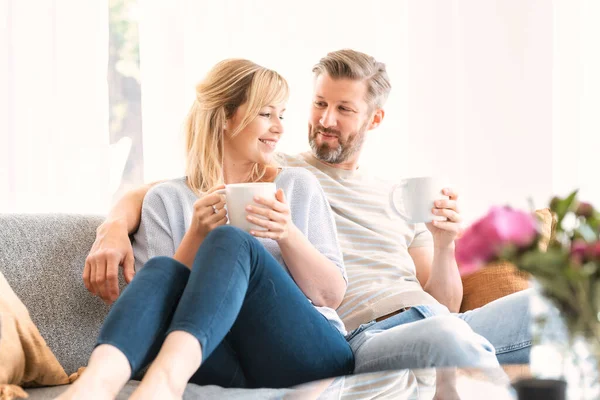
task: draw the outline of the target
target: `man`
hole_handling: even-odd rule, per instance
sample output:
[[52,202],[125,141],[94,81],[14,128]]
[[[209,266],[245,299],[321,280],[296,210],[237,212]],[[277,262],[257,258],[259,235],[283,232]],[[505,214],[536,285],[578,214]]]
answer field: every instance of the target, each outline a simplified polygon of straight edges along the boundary
[[[527,363],[531,343],[528,331],[528,292],[508,296],[477,310],[457,315],[462,297],[462,285],[454,256],[454,242],[460,230],[461,219],[457,203],[458,194],[448,187],[442,190],[450,199],[436,202],[433,214],[446,217],[448,221],[408,225],[390,210],[389,199],[391,184],[363,174],[359,167],[359,159],[367,133],[378,127],[386,115],[383,108],[391,87],[384,64],[365,54],[350,50],[343,50],[327,54],[314,68],[314,91],[309,119],[309,140],[312,151],[297,156],[279,155],[283,165],[307,168],[319,179],[335,215],[339,239],[349,277],[349,284],[344,301],[337,310],[350,332],[347,337],[356,356],[356,372],[390,369],[441,366],[467,366],[488,367],[503,363]],[[111,211],[107,219],[98,229],[97,238],[86,261],[84,280],[87,288],[109,303],[118,297],[118,266],[123,264],[125,277],[128,282],[133,278],[133,255],[127,235],[137,230],[143,198],[150,184],[127,194]]]

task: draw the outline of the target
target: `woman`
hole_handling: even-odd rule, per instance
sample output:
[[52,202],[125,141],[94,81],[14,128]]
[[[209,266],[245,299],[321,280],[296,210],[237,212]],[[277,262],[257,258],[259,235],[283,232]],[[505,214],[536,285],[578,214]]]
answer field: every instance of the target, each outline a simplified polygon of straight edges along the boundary
[[[286,81],[276,73],[246,60],[226,60],[216,65],[196,90],[196,98],[188,116],[186,126],[187,156],[186,177],[157,185],[146,195],[135,246],[136,262],[145,264],[114,305],[103,326],[86,371],[61,398],[83,398],[93,391],[98,397],[114,398],[125,383],[152,363],[132,398],[180,398],[188,381],[200,384],[215,384],[226,387],[285,387],[313,380],[352,373],[354,357],[344,337],[344,326],[334,310],[341,303],[347,284],[331,210],[317,181],[311,173],[299,168],[278,169],[269,165],[276,144],[283,132],[281,121],[289,91]],[[256,199],[264,208],[248,205],[248,220],[269,230],[247,233],[227,225],[223,198],[214,191],[226,183],[274,181],[278,189],[274,199]]]

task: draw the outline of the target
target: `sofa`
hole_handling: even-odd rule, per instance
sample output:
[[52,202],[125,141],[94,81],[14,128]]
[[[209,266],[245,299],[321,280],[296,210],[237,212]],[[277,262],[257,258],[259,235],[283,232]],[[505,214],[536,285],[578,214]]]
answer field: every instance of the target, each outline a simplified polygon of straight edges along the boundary
[[[0,214],[0,270],[14,291],[28,309],[32,320],[66,372],[70,374],[85,366],[92,350],[100,327],[109,309],[99,298],[90,294],[83,285],[82,274],[85,259],[93,243],[97,226],[102,222],[103,216],[59,214]],[[465,292],[463,302],[463,310],[480,306],[496,298],[527,287],[527,278],[517,273],[511,265],[505,265],[473,276],[464,282]],[[244,398],[249,395],[248,390],[223,389],[215,386],[201,387],[190,383],[183,398]],[[66,388],[64,386],[27,389],[30,399],[51,399]],[[259,389],[251,391],[251,398],[279,398],[285,394],[286,390]],[[126,398],[135,388],[138,382],[131,380],[118,397]],[[125,284],[121,274],[120,279],[121,290]]]

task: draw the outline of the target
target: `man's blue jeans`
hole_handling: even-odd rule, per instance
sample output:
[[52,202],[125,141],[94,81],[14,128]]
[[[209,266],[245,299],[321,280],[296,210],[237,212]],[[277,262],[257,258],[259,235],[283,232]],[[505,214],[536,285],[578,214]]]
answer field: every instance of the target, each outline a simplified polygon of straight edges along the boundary
[[477,309],[461,314],[452,314],[443,305],[417,306],[380,322],[373,322],[362,325],[347,336],[354,352],[357,373],[406,368],[444,367],[448,366],[490,368],[503,364],[528,363],[531,344],[529,304],[530,289],[504,297]]
[[173,331],[185,331],[196,337],[202,346],[203,363],[190,382],[204,385],[213,384],[225,387],[287,387],[305,382],[353,373],[354,358],[350,347],[343,335],[328,322],[311,304],[286,271],[254,237],[236,228],[224,226],[212,231],[204,241],[195,258],[191,271],[182,264],[168,257],[157,257],[149,260],[113,306],[100,332],[98,344],[110,344],[122,351],[129,360],[134,377],[155,358],[167,334]]

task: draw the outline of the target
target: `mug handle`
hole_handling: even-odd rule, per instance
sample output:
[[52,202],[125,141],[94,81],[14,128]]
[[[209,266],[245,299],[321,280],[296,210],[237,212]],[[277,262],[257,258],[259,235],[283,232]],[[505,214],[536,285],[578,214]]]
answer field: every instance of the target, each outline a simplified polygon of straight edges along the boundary
[[404,213],[399,210],[398,209],[394,201],[394,194],[397,188],[401,187],[405,185],[405,183],[399,183],[401,184],[396,184],[392,186],[389,197],[389,202],[391,207],[403,220],[408,221],[409,217]]

